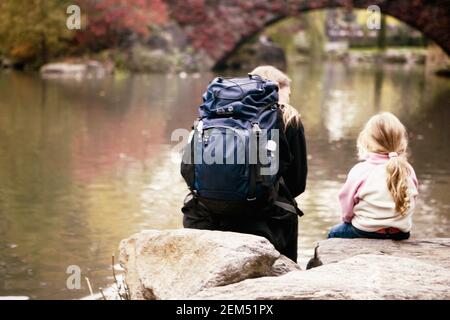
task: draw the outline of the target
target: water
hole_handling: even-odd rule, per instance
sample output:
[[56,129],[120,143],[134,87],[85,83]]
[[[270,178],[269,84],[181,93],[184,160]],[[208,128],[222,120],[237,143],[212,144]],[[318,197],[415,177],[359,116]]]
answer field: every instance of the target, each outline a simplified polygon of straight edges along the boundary
[[[116,251],[120,240],[135,232],[148,228],[181,228],[180,206],[187,190],[179,174],[178,164],[172,160],[171,132],[177,128],[189,128],[195,116],[200,97],[212,74],[184,79],[162,75],[118,76],[99,81],[41,80],[38,75],[0,73],[0,295],[25,295],[38,299],[75,299],[89,294],[84,277],[89,277],[94,289],[111,283],[111,254]],[[420,180],[420,199],[414,221],[413,237],[446,237],[450,235],[449,190],[450,172],[449,121],[450,81],[434,77],[426,78],[422,68],[389,67],[375,68],[368,66],[348,67],[338,63],[291,67],[289,73],[293,79],[292,103],[301,113],[308,139],[309,177],[306,191],[298,200],[305,215],[300,221],[300,252],[306,255],[311,253],[315,241],[324,238],[329,227],[338,222],[337,193],[355,159],[355,138],[363,124],[373,114],[383,110],[395,112],[409,129],[413,164]],[[80,290],[68,290],[66,268],[71,265],[80,266],[83,277]]]

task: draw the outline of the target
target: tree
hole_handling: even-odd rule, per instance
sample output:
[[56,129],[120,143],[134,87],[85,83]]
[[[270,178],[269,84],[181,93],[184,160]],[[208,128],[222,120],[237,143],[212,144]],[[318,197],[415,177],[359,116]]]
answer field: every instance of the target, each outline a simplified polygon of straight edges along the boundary
[[[102,49],[126,45],[126,40],[132,35],[143,38],[149,36],[149,26],[164,24],[168,18],[166,5],[164,0],[29,0],[0,0],[0,54],[13,58],[16,63],[25,64],[33,63],[38,66],[47,62],[50,58],[63,54],[74,53],[88,49],[88,51],[98,51]],[[73,4],[78,4],[81,9],[81,16],[83,21],[81,30],[69,30],[66,25],[68,15],[66,9]]]
[[149,27],[152,25],[159,25],[164,24],[167,20],[167,9],[163,0],[105,0],[101,1],[93,0],[78,0],[82,13],[86,15],[86,25],[82,30],[77,33],[77,41],[83,46],[95,51],[107,48],[116,47],[125,44],[130,35],[135,35],[139,37],[144,38],[149,35]]
[[69,4],[67,0],[1,0],[0,5],[0,51],[4,54],[12,58],[19,63],[33,62],[40,64],[47,62],[50,56],[60,53],[67,45],[73,37],[75,33],[65,28],[66,18],[66,9]]

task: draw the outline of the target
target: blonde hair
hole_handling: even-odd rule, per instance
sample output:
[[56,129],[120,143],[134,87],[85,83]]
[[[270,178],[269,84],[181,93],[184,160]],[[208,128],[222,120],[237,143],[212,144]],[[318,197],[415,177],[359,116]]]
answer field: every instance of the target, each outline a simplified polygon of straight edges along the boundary
[[[257,75],[261,77],[278,83],[280,90],[286,87],[290,88],[291,80],[287,75],[278,69],[272,66],[260,66],[255,68],[250,74]],[[283,119],[285,127],[291,122],[298,126],[299,122],[300,116],[298,112],[295,108],[288,104],[289,100],[285,103],[279,103],[283,114]]]
[[395,210],[404,216],[410,205],[410,201],[408,193],[408,177],[410,174],[410,168],[407,159],[407,155],[408,139],[406,129],[396,116],[388,112],[384,112],[374,116],[369,120],[360,134],[357,141],[357,145],[359,156],[362,160],[370,152],[384,154],[397,153],[390,157],[386,167],[387,173],[387,186],[395,202]]

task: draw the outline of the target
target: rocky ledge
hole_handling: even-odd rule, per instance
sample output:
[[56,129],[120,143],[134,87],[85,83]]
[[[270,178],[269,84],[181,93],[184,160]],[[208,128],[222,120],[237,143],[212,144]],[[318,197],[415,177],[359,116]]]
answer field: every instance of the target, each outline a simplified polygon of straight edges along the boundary
[[120,262],[124,268],[126,282],[128,286],[131,299],[450,299],[450,239],[417,239],[398,242],[387,240],[353,239],[335,239],[319,241],[315,263],[320,266],[307,270],[301,270],[297,264],[282,255],[264,238],[251,235],[227,232],[185,229],[160,231],[156,230],[144,231],[122,241],[120,245]]

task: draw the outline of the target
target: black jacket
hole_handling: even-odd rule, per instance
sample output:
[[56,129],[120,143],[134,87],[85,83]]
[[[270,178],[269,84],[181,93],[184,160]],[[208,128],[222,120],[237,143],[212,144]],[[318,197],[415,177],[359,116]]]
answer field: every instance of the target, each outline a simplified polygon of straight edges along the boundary
[[292,122],[287,125],[285,132],[287,142],[285,145],[285,151],[281,150],[281,155],[282,163],[284,157],[284,166],[279,170],[282,170],[281,175],[291,197],[294,198],[302,194],[305,190],[308,170],[307,163],[307,155],[306,144],[303,124],[299,118],[298,123]]

